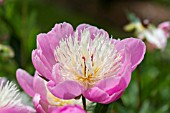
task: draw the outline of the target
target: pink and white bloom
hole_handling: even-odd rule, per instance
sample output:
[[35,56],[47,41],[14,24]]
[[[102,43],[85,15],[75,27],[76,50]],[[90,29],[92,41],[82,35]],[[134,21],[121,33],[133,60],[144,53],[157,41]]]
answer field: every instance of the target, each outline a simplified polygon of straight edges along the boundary
[[32,108],[28,106],[23,105],[22,103],[22,99],[20,97],[19,91],[14,83],[7,81],[6,83],[5,80],[2,78],[0,78],[0,113],[35,113],[35,110]]
[[158,25],[157,27],[151,24],[148,24],[147,27],[143,25],[141,21],[137,21],[139,22],[133,22],[125,26],[125,30],[127,31],[131,31],[131,30],[135,29],[135,34],[136,34],[138,38],[143,40],[146,39],[147,41],[148,49],[152,49],[157,48],[162,50],[166,47],[167,43],[167,39],[169,38],[170,34],[170,22],[164,22]]
[[128,38],[123,40],[117,40],[109,38],[108,33],[102,29],[98,29],[98,28],[87,24],[83,24],[79,25],[75,31],[71,25],[67,23],[62,23],[60,24],[56,24],[54,28],[50,32],[46,33],[39,34],[37,37],[37,49],[32,52],[32,59],[34,66],[39,74],[43,77],[50,81],[47,84],[50,92],[57,97],[63,99],[72,99],[78,96],[82,95],[93,102],[97,102],[106,104],[114,101],[118,99],[122,95],[124,91],[127,87],[130,81],[132,72],[137,66],[143,60],[145,52],[145,44],[139,39],[132,38]]
[[72,106],[74,105],[65,105],[67,106],[60,107],[52,110],[51,113],[86,113],[80,106],[76,105]]
[[18,69],[16,73],[16,75],[18,82],[23,89],[27,94],[33,98],[33,103],[35,108],[37,112],[38,113],[52,113],[51,108],[56,109],[60,108],[62,106],[69,105],[80,104],[81,102],[81,100],[74,100],[76,99],[66,100],[60,99],[56,97],[52,94],[49,91],[47,87],[47,80],[46,82],[43,78],[39,77],[37,73],[35,73],[34,77],[30,75],[30,74],[25,71],[21,69]]
[[167,38],[166,35],[162,29],[158,28],[153,28],[155,29],[147,29],[143,31],[140,33],[139,33],[138,37],[142,39],[145,39],[146,37],[147,42],[153,45],[154,48],[162,49],[163,50],[166,46],[167,42]]

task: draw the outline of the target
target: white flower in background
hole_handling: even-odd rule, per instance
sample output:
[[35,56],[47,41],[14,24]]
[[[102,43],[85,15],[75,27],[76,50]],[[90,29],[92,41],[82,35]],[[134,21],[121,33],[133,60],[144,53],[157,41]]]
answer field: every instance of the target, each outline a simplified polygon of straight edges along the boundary
[[164,49],[166,47],[167,39],[167,38],[163,30],[159,28],[155,28],[157,29],[147,29],[138,34],[138,38],[143,39],[147,38],[146,39],[147,41],[154,46],[159,49]]
[[135,17],[132,17],[136,19],[132,19],[136,21],[133,21],[129,24],[124,27],[125,32],[126,31],[130,31],[135,30],[135,34],[137,37],[138,38],[143,40],[146,39],[148,47],[148,49],[152,49],[155,48],[163,50],[165,49],[167,42],[168,37],[169,39],[170,33],[170,22],[166,22],[160,23],[157,27],[149,23],[149,20],[146,19],[142,21],[140,21],[140,19],[134,16]]
[[2,78],[0,78],[0,113],[34,113],[35,111],[34,109],[28,106],[24,106],[21,101],[22,101],[21,97],[20,96],[19,91],[16,86],[13,82],[8,82],[10,81],[4,82],[6,81]]

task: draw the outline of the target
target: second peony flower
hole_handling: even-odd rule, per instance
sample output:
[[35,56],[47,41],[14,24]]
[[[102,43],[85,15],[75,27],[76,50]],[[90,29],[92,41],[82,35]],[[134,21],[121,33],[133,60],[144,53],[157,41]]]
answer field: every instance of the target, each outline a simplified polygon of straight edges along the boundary
[[42,33],[37,36],[37,48],[32,53],[32,58],[33,64],[36,69],[38,73],[43,79],[47,81],[48,88],[51,93],[57,97],[63,99],[72,99],[81,96],[81,95],[90,100],[96,102],[105,104],[110,103],[117,100],[122,95],[124,91],[127,87],[130,81],[132,72],[137,66],[143,60],[146,48],[144,43],[139,39],[131,38],[127,38],[123,40],[117,40],[110,38],[107,32],[102,29],[86,24],[82,24],[77,27],[74,32],[72,25],[65,23],[56,24],[52,30],[47,33]]

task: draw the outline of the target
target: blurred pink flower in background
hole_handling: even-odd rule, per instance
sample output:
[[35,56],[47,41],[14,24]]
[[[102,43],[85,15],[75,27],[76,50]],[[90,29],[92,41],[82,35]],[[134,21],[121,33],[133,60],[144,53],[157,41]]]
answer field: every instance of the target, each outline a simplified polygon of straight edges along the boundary
[[154,29],[147,29],[141,32],[138,36],[138,37],[142,39],[146,39],[148,43],[148,44],[153,45],[153,48],[163,49],[162,50],[166,47],[167,42],[167,38],[165,34],[162,29],[158,28]]
[[59,107],[67,105],[80,104],[81,102],[81,101],[73,99],[69,100],[63,100],[58,98],[51,94],[47,88],[47,82],[40,77],[39,77],[37,73],[35,73],[34,78],[25,71],[21,69],[18,69],[16,73],[18,82],[23,89],[27,94],[33,98],[33,103],[35,108],[38,113],[48,113],[51,108],[56,109]]
[[70,24],[66,23],[62,23],[60,24],[56,24],[52,30],[46,34],[42,33],[37,36],[37,48],[32,53],[32,59],[34,66],[39,74],[45,78],[50,81],[47,84],[50,92],[57,97],[63,99],[72,99],[78,96],[82,95],[91,101],[96,102],[107,104],[116,100],[122,95],[124,91],[127,87],[130,81],[132,72],[141,61],[143,60],[145,52],[145,44],[139,39],[129,38],[121,40],[110,39],[108,33],[102,29],[86,24],[82,24],[78,26],[75,32]]
[[146,43],[149,50],[152,50],[156,48],[159,49],[164,50],[167,44],[167,39],[169,38],[170,34],[170,22],[164,22],[158,25],[157,27],[152,24],[148,23],[147,24],[148,25],[144,25],[146,21],[148,22],[148,20],[143,20],[144,21],[143,23],[136,17],[138,20],[139,21],[132,22],[124,27],[125,29],[125,31],[133,31],[131,30],[135,29],[135,34],[137,37],[138,38],[144,40],[145,38],[147,42]]
[[35,113],[35,110],[32,108],[28,106],[26,106],[22,104],[22,100],[20,96],[19,91],[14,83],[7,81],[5,80],[7,79],[0,78],[0,113]]
[[[148,44],[154,45],[151,47],[156,48],[163,50],[164,50],[167,44],[167,39],[169,38],[170,28],[170,23],[168,22],[164,22],[160,24],[160,26],[159,24],[157,28],[153,27],[152,25],[148,26],[149,27],[143,30],[143,31],[138,34],[138,37],[141,39],[145,39],[145,37],[148,42]],[[148,46],[150,47],[152,46]]]
[[0,6],[2,4],[4,0],[0,0]]

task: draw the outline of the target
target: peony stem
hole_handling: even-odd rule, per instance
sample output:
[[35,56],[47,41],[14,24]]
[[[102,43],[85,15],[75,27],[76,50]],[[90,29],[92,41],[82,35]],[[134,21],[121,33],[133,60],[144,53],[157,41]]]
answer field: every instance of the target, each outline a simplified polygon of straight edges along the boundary
[[86,111],[86,99],[82,94],[82,101],[84,110]]

